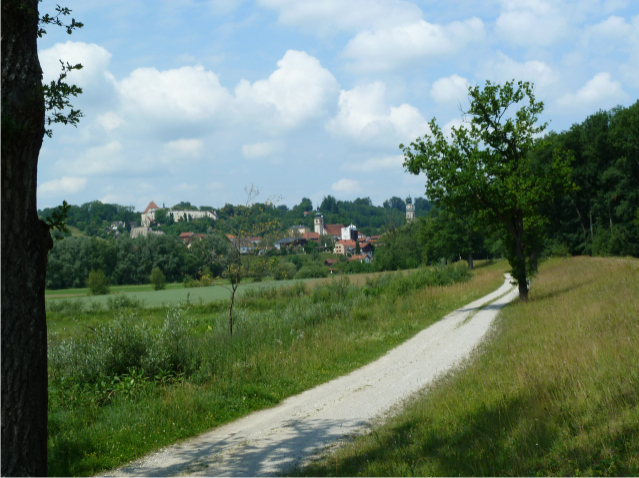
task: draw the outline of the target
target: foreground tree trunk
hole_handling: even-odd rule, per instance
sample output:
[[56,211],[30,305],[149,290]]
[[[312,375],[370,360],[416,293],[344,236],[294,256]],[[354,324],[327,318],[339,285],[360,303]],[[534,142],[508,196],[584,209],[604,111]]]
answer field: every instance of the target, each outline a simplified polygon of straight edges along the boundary
[[44,294],[47,254],[53,244],[47,226],[37,218],[36,194],[38,156],[43,141],[45,109],[41,86],[42,74],[37,54],[38,0],[2,0],[2,105],[1,276],[1,342],[1,420],[2,460],[1,471],[3,476],[47,475],[47,351]]

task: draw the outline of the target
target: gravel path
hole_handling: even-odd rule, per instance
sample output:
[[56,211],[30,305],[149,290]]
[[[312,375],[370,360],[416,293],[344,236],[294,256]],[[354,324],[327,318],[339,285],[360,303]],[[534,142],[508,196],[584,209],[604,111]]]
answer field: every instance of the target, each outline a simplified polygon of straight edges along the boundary
[[377,360],[344,376],[287,399],[276,407],[260,411],[184,442],[159,451],[111,472],[108,476],[161,476],[184,475],[226,476],[260,476],[277,474],[321,452],[328,446],[369,426],[374,419],[430,383],[438,376],[454,367],[472,351],[484,336],[501,307],[517,297],[517,289],[511,286],[508,275],[503,285],[496,291],[450,314]]

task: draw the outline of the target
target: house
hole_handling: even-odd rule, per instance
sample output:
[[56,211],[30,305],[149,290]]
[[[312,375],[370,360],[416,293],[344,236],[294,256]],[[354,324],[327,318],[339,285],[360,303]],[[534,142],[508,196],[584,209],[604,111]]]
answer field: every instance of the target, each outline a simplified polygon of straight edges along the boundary
[[302,238],[307,239],[305,240],[310,241],[319,242],[319,240],[320,234],[313,232],[307,232],[302,235]]
[[371,258],[366,254],[361,254],[359,255],[354,255],[352,256],[347,260],[352,261],[358,261],[362,263],[369,263],[371,262]]
[[334,254],[341,255],[351,254],[355,250],[356,246],[356,242],[352,240],[339,240],[335,245],[334,250]]
[[341,239],[344,240],[356,240],[358,236],[358,232],[356,227],[352,224],[349,225],[349,226],[341,228]]
[[334,240],[338,240],[341,238],[343,225],[339,224],[324,224],[323,220],[323,216],[321,213],[317,212],[314,219],[314,232],[323,235],[328,235],[333,236]]
[[179,235],[179,237],[188,247],[192,241],[195,235],[193,232],[184,232]]
[[306,226],[300,225],[296,225],[298,226],[293,226],[289,228],[289,232],[290,236],[295,237],[303,237],[303,234],[310,232],[310,228]]
[[307,243],[307,240],[303,238],[291,237],[287,237],[289,238],[284,238],[279,240],[274,243],[274,247],[279,251],[283,248],[294,247],[298,247]]
[[241,238],[238,242],[238,238],[230,234],[225,235],[233,245],[234,247],[238,248],[241,254],[246,254],[255,250],[255,248],[262,242],[262,237],[251,237],[249,236]]

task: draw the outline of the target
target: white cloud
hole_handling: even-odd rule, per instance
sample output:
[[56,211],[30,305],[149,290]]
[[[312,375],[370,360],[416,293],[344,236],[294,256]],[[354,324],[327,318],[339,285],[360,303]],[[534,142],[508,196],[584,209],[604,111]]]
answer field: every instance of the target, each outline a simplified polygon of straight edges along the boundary
[[295,26],[322,35],[339,31],[358,31],[358,30],[393,26],[415,21],[423,17],[420,7],[406,1],[396,0],[315,0],[311,1],[303,0],[258,0],[260,4],[266,7],[278,10],[280,14],[278,20],[282,24]]
[[37,189],[37,195],[49,196],[69,194],[73,194],[85,189],[87,181],[87,177],[72,177],[64,176],[59,179],[55,179],[41,184]]
[[449,104],[458,103],[467,98],[469,82],[466,78],[461,77],[454,73],[452,76],[438,79],[434,82],[431,88],[430,95],[437,103],[444,104]]
[[558,105],[565,108],[589,109],[598,108],[609,108],[628,98],[628,95],[624,92],[620,83],[616,81],[611,80],[611,75],[605,71],[596,75],[574,94],[566,94],[557,101]]
[[163,144],[163,148],[168,157],[173,158],[199,158],[203,145],[202,139],[180,139]]
[[414,60],[432,57],[439,57],[456,53],[463,47],[472,42],[481,42],[484,37],[484,26],[482,20],[478,18],[471,18],[461,22],[454,22],[445,26],[429,23],[423,20],[392,27],[358,33],[346,46],[343,53],[344,57],[353,60],[355,69],[374,71],[394,69]]
[[534,83],[536,87],[545,88],[558,81],[558,75],[546,63],[536,60],[532,60],[524,62],[519,62],[515,61],[498,50],[496,60],[486,62],[483,69],[485,76],[500,82],[509,81],[513,79],[520,81],[530,81]]
[[503,41],[520,46],[549,46],[569,34],[569,24],[564,13],[568,14],[568,9],[556,7],[556,2],[550,2],[543,0],[502,0],[503,11],[497,19],[495,28],[497,36]]
[[110,111],[98,116],[96,120],[107,132],[110,132],[122,125],[124,122],[123,118],[117,114],[111,111]]
[[331,189],[336,192],[348,194],[349,193],[356,193],[361,191],[362,189],[358,181],[344,178],[332,184]]
[[397,107],[390,107],[386,104],[385,95],[386,86],[381,81],[359,86],[347,91],[341,91],[339,101],[339,113],[327,123],[327,130],[334,135],[349,137],[359,141],[375,143],[397,143],[401,141],[410,141],[423,134],[427,131],[427,124],[420,112],[414,107],[405,103]]
[[458,129],[462,127],[469,128],[469,125],[463,122],[462,118],[455,118],[445,124],[442,128],[443,133],[446,138],[451,139],[452,137],[452,128]]
[[218,75],[209,71],[205,71],[202,66],[185,66],[178,69],[159,71],[154,68],[139,68],[135,70],[126,78],[118,83],[118,90],[127,115],[138,116],[154,121],[160,120],[173,123],[180,122],[199,122],[209,119],[219,119],[227,118],[230,108],[231,96],[227,90],[220,85]]
[[268,109],[274,109],[276,113],[275,119],[268,111],[261,111],[267,123],[272,126],[273,120],[278,120],[284,127],[295,127],[308,120],[326,115],[337,96],[339,89],[339,84],[333,75],[326,69],[322,67],[318,59],[300,51],[288,50],[282,59],[277,63],[278,69],[270,75],[268,79],[257,81],[251,85],[247,80],[241,80],[235,89],[236,99],[242,104],[244,115],[254,118],[257,113],[254,105],[259,105]]
[[404,157],[403,155],[394,155],[378,158],[371,158],[359,163],[349,162],[343,164],[342,169],[349,171],[366,173],[364,172],[372,172],[389,169],[400,169],[403,167]]
[[84,67],[80,70],[75,70],[69,73],[68,78],[68,83],[84,88],[91,84],[111,77],[107,71],[112,55],[104,48],[99,45],[68,41],[65,43],[57,43],[53,47],[40,51],[38,54],[43,72],[43,82],[48,83],[59,78],[61,70],[60,59],[66,64],[67,62],[73,65],[80,63]]
[[285,145],[283,141],[270,141],[266,142],[261,142],[249,144],[242,145],[242,153],[245,158],[252,159],[264,157],[269,156],[282,151],[284,149]]
[[133,161],[128,160],[123,154],[123,148],[121,142],[114,140],[108,143],[86,149],[74,160],[62,159],[56,162],[56,169],[64,171],[72,171],[76,174],[87,176],[93,176],[137,174],[150,171],[152,166],[141,158],[137,158]]

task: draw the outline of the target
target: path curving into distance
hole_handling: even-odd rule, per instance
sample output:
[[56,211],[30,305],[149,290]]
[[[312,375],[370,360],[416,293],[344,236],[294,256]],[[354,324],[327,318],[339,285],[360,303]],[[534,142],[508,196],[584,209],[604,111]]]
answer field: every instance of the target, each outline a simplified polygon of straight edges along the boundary
[[348,374],[289,398],[276,407],[259,411],[184,442],[158,451],[110,472],[106,476],[162,476],[185,475],[221,476],[253,476],[276,475],[323,451],[325,447],[368,427],[374,419],[426,386],[439,376],[459,364],[482,340],[500,309],[518,296],[517,288],[510,285],[510,277],[506,274],[506,280],[498,290],[451,313],[375,361]]

